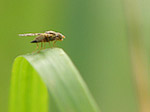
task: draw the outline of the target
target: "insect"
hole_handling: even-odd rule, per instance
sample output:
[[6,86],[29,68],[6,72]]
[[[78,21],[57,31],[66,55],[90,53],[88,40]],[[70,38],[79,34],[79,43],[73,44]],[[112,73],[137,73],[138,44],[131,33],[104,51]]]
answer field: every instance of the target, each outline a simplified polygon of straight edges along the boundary
[[43,48],[43,42],[44,44],[44,49],[45,47],[45,43],[48,42],[49,42],[49,46],[50,45],[50,41],[54,42],[53,43],[53,46],[55,46],[55,43],[58,41],[64,41],[62,40],[66,37],[65,36],[58,32],[52,31],[47,31],[44,33],[31,33],[23,34],[19,34],[19,36],[38,36],[32,41],[30,42],[32,43],[36,43],[37,45],[37,47],[35,51],[39,48],[38,42],[39,43],[41,43],[41,47],[39,51]]

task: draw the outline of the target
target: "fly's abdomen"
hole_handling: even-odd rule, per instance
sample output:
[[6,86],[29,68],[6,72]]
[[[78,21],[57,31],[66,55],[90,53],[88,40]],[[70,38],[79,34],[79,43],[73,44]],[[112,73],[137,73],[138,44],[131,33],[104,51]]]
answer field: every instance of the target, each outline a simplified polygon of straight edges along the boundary
[[36,37],[32,42],[31,40],[31,43],[35,43],[42,42],[44,38],[44,36],[40,36]]
[[32,41],[30,42],[32,43],[39,43],[35,40],[34,40]]

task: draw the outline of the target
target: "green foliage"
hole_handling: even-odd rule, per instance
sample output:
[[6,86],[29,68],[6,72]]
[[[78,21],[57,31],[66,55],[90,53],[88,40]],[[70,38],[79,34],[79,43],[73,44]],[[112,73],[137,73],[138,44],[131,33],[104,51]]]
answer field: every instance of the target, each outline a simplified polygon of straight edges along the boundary
[[48,49],[44,50],[39,53],[25,55],[17,57],[14,63],[12,75],[11,89],[10,104],[10,112],[49,112],[47,111],[54,112],[58,112],[56,111],[63,112],[99,112],[99,110],[95,102],[89,92],[86,86],[79,73],[69,58],[62,49],[58,48],[51,48],[53,49]]

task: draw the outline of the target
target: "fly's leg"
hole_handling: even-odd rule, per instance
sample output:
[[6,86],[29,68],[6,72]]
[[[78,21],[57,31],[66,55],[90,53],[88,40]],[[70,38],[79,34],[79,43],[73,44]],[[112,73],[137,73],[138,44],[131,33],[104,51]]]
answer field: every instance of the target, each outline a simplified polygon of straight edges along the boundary
[[53,41],[53,47],[57,47],[55,45],[56,41]]
[[43,41],[41,42],[41,46],[40,50],[44,49],[43,48]]
[[50,40],[49,42],[49,46],[52,47],[50,43]]
[[41,43],[41,47],[38,52],[40,52],[41,49],[42,51],[43,45],[43,40]]
[[46,42],[44,42],[44,50],[46,47]]
[[36,51],[39,47],[38,43],[36,43],[37,47],[36,48],[34,52],[33,50],[33,53],[36,52]]
[[44,50],[46,47],[46,41],[47,43],[46,39],[43,40],[44,44]]
[[48,37],[49,46],[51,47],[50,40]]

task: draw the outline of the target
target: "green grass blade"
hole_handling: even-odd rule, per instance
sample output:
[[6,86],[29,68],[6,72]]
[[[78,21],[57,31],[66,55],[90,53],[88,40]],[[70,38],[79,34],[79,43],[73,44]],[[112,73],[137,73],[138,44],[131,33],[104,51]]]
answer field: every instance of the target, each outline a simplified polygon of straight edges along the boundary
[[[86,86],[79,73],[69,58],[63,50],[59,48],[55,48],[51,49],[47,49],[35,54],[30,54],[17,57],[14,63],[12,75],[11,89],[10,104],[10,112],[56,112],[56,110],[59,112],[99,112],[99,110],[95,102],[89,92]],[[53,106],[54,104],[55,102],[55,106]]]

